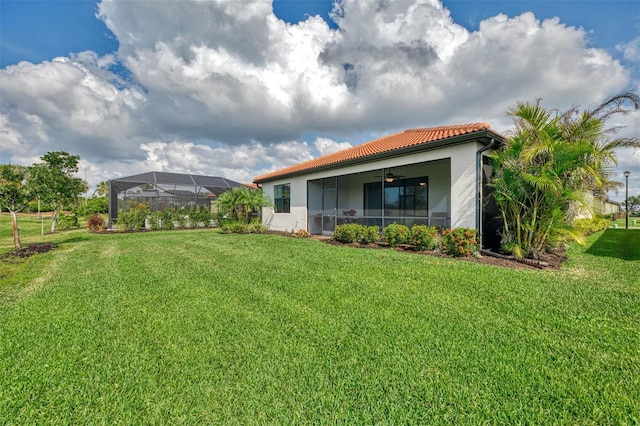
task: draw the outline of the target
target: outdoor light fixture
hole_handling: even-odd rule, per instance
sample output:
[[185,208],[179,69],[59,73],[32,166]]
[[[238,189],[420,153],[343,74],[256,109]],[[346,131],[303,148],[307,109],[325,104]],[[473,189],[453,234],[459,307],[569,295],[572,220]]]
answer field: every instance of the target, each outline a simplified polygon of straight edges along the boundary
[[420,181],[419,184],[419,186],[426,186],[426,182],[424,181]]
[[628,180],[630,173],[628,170],[623,173],[625,177],[625,229],[628,229],[629,225],[628,221],[629,221],[628,199]]
[[384,179],[386,183],[391,183],[398,179],[405,177],[404,175],[396,175],[392,173],[390,169],[389,170],[387,174],[386,174]]

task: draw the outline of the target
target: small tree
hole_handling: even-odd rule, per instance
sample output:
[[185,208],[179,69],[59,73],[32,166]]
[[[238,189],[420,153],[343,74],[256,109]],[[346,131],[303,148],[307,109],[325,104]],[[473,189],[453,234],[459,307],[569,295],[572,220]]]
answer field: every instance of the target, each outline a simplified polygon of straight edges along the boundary
[[[636,196],[632,196],[628,197],[628,204],[629,214],[631,215],[635,215],[640,214],[640,195]],[[626,204],[623,200],[622,204],[623,208]]]
[[40,157],[44,163],[35,164],[29,167],[29,186],[33,191],[42,201],[51,203],[54,209],[52,216],[51,233],[55,232],[58,214],[63,209],[66,204],[76,201],[78,196],[87,190],[87,184],[81,179],[73,176],[78,170],[78,162],[80,157],[75,155],[71,155],[64,151],[50,152]]
[[17,213],[21,211],[27,204],[29,199],[29,193],[26,185],[27,171],[25,167],[17,165],[6,165],[0,165],[0,205],[9,211],[11,216],[14,245],[15,248],[20,248],[19,227],[18,229]]
[[219,214],[226,216],[238,221],[249,223],[251,219],[252,212],[271,205],[270,200],[263,194],[262,189],[252,189],[245,187],[237,187],[229,191],[223,193],[218,196],[215,201]]

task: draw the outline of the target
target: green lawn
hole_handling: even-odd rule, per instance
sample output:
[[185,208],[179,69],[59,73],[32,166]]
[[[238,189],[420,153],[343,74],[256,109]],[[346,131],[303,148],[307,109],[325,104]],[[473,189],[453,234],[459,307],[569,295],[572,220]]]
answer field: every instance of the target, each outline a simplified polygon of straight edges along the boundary
[[[40,222],[24,219],[23,242],[54,241],[58,249],[13,266],[0,281],[0,419],[7,424],[221,424],[273,423],[418,424],[638,424],[640,417],[640,230],[611,229],[591,236],[586,247],[571,246],[568,263],[559,271],[511,270],[468,262],[382,250],[356,249],[273,235],[224,235],[212,230],[95,235],[79,230],[40,237]],[[10,249],[11,237],[7,214],[0,215],[0,252]]]
[[[631,216],[630,215],[628,225],[629,223],[629,228],[633,228],[640,229],[640,217],[635,217]],[[625,228],[626,224],[626,218],[624,217],[622,218],[617,220],[612,223],[618,226],[618,228]],[[635,223],[634,225],[634,221],[635,219]]]

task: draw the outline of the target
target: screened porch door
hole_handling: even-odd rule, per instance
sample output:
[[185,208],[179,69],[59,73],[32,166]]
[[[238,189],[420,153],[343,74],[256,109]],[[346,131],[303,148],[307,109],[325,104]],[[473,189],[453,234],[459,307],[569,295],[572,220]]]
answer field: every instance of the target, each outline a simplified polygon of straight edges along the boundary
[[337,208],[337,191],[336,178],[334,177],[323,179],[323,186],[322,195],[323,199],[322,216],[322,233],[331,235],[334,232],[336,224]]
[[307,201],[308,209],[308,231],[315,235],[331,235],[335,229],[337,217],[337,177],[326,178],[308,181],[308,197]]

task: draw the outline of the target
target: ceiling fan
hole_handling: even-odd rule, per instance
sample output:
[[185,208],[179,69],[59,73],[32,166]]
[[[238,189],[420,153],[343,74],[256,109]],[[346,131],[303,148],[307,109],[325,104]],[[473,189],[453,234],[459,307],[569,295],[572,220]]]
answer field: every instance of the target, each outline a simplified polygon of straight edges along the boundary
[[390,183],[397,179],[405,177],[406,176],[400,175],[395,175],[391,172],[390,168],[387,174],[385,174],[385,182]]

